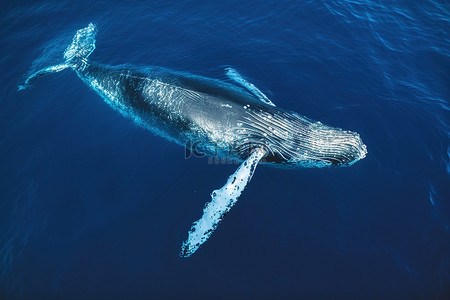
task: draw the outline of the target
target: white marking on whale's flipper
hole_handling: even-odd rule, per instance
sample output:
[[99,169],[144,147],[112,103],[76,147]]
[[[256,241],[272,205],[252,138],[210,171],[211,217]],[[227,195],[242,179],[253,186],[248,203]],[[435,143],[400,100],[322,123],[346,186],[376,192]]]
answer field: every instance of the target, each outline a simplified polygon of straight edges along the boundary
[[188,257],[194,253],[210,236],[217,227],[223,217],[237,201],[238,198],[248,183],[251,179],[256,167],[256,166],[265,154],[265,150],[259,149],[251,154],[239,167],[234,174],[230,176],[226,184],[220,189],[213,191],[211,195],[212,199],[209,203],[206,204],[203,210],[203,214],[201,218],[192,224],[187,240],[182,244],[180,256],[184,257]]
[[238,83],[247,89],[262,102],[272,106],[276,105],[263,93],[254,85],[243,78],[235,69],[231,68],[226,68],[226,74],[229,78]]

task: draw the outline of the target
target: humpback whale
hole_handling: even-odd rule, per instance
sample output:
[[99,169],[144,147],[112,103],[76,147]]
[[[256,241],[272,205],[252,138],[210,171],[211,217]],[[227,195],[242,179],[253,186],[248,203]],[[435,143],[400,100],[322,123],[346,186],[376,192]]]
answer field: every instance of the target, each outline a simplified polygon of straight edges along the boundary
[[35,72],[30,72],[19,86],[19,91],[27,88],[38,78],[47,74],[71,69],[112,107],[141,126],[180,145],[185,145],[187,141],[199,141],[197,150],[210,156],[233,158],[241,164],[234,173],[230,176],[223,187],[212,192],[210,202],[205,205],[202,217],[192,224],[186,240],[182,243],[180,256],[187,257],[191,255],[208,239],[223,217],[235,203],[251,179],[258,164],[264,164],[284,168],[350,166],[367,155],[366,147],[357,133],[332,127],[310,119],[295,112],[279,108],[255,86],[249,82],[234,69],[230,68],[225,70],[232,83],[176,71],[160,67],[137,67],[129,65],[112,66],[101,64],[88,60],[89,55],[94,51],[97,31],[96,26],[91,23],[85,28],[78,30],[64,52],[61,63],[43,68]]

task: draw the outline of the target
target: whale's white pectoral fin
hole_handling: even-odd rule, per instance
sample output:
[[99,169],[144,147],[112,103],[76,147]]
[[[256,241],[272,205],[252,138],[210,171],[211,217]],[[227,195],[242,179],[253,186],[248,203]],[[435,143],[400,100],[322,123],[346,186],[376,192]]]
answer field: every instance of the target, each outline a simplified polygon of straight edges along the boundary
[[276,105],[263,93],[254,85],[243,78],[235,69],[231,68],[226,68],[226,75],[231,79],[244,87],[248,90],[262,102],[272,106]]
[[182,244],[180,256],[183,257],[188,257],[194,253],[211,235],[223,217],[237,201],[238,198],[248,183],[251,179],[256,167],[260,160],[264,157],[265,153],[264,149],[257,149],[241,164],[234,174],[231,175],[225,185],[221,188],[212,192],[211,196],[212,200],[206,204],[203,210],[203,214],[201,218],[192,224],[187,240]]

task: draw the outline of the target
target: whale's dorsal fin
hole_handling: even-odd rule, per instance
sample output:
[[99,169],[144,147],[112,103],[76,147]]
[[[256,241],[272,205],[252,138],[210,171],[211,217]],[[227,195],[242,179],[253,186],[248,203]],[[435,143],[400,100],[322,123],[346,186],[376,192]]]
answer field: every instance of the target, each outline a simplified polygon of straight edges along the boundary
[[183,257],[188,257],[194,253],[210,236],[217,227],[223,217],[237,201],[238,198],[252,177],[257,165],[266,153],[264,149],[257,149],[241,164],[234,174],[231,175],[225,185],[221,188],[212,192],[211,196],[212,200],[206,204],[203,210],[203,214],[201,218],[192,224],[187,240],[182,244],[180,256]]
[[231,68],[226,68],[226,75],[231,79],[244,87],[260,100],[262,102],[272,106],[276,105],[263,93],[254,85],[242,77],[235,69]]

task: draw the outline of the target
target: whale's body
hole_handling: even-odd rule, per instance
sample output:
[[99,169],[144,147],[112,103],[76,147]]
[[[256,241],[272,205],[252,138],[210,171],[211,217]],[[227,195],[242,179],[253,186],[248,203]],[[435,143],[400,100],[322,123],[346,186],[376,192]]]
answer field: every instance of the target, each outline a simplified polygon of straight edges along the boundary
[[141,125],[164,137],[183,145],[188,141],[198,141],[196,150],[211,155],[246,160],[253,149],[261,147],[267,151],[264,162],[285,166],[320,167],[336,165],[350,165],[365,155],[365,150],[358,134],[331,127],[308,119],[294,112],[286,111],[260,101],[257,97],[237,86],[221,81],[156,67],[137,68],[132,66],[112,67],[91,62],[81,59],[74,68],[79,77],[89,85],[112,106]]
[[86,28],[79,30],[64,54],[65,62],[59,65],[46,68],[30,75],[20,89],[25,88],[36,78],[50,72],[55,72],[69,68],[73,69],[82,80],[91,87],[111,106],[140,125],[180,145],[185,145],[188,141],[195,142],[196,150],[211,156],[226,157],[244,161],[222,189],[214,191],[212,195],[213,200],[205,207],[203,218],[194,223],[188,239],[183,245],[183,255],[189,256],[207,239],[222,217],[236,201],[250,179],[256,166],[260,161],[282,167],[319,167],[351,165],[366,155],[367,151],[358,134],[329,126],[311,120],[296,113],[278,108],[253,85],[248,83],[235,71],[230,69],[229,75],[239,86],[222,81],[156,67],[110,66],[91,62],[87,58],[95,48],[95,26],[91,24]]

